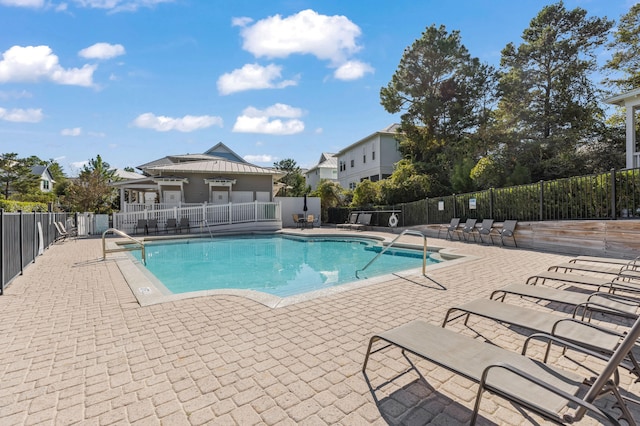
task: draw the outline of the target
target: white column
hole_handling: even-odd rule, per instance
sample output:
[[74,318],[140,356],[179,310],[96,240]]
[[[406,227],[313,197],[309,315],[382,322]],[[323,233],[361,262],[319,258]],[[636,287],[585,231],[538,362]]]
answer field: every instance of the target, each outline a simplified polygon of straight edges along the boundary
[[627,102],[626,107],[626,168],[635,168],[634,160],[634,156],[636,149],[636,142],[635,119],[635,110],[634,106]]

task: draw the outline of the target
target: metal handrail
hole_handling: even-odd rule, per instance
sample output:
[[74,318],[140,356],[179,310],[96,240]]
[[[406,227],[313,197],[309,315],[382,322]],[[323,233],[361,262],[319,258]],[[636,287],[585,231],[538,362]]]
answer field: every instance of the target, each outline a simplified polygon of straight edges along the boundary
[[404,235],[409,234],[423,237],[423,259],[422,272],[423,276],[426,276],[427,245],[427,237],[421,231],[407,229],[403,231],[395,238],[369,262],[362,269],[356,270],[356,277],[359,278],[358,273],[364,271],[392,246],[396,241]]
[[[106,254],[109,253],[128,251],[131,251],[140,249],[141,251],[142,262],[146,265],[146,261],[145,246],[144,242],[134,238],[123,232],[115,228],[110,228],[103,232],[102,237],[103,260],[106,260]],[[139,246],[133,247],[125,247],[113,249],[106,249],[106,244],[105,237],[108,232],[111,232],[127,239],[138,245]]]

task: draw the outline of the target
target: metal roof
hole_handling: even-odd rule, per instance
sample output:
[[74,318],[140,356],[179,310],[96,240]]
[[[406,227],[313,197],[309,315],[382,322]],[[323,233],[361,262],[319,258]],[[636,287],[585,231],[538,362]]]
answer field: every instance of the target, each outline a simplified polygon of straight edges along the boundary
[[164,165],[159,165],[145,168],[145,171],[153,175],[157,175],[163,173],[211,173],[222,174],[226,173],[237,174],[270,175],[280,176],[285,174],[273,168],[263,168],[247,163],[237,163],[219,158],[217,159],[210,159],[206,161],[192,161],[174,164]]
[[395,123],[390,125],[379,131],[373,133],[366,137],[361,139],[358,141],[339,151],[335,156],[339,156],[352,149],[362,143],[370,140],[376,136],[384,134],[391,135],[397,135],[400,127],[400,124]]

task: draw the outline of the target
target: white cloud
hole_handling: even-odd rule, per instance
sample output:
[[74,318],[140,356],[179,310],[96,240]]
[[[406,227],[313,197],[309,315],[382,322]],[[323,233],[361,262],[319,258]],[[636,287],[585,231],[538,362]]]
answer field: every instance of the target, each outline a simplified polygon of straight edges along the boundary
[[166,3],[171,3],[175,0],[71,0],[72,3],[79,7],[102,9],[106,9],[112,12],[117,12],[128,11],[132,12],[144,7],[148,8],[152,8],[159,4]]
[[58,84],[83,86],[88,87],[93,85],[92,77],[96,67],[95,65],[85,65],[81,68],[75,68],[65,69],[60,65],[57,57],[48,46],[40,45],[42,46],[13,46],[2,54],[2,60],[0,60],[0,83],[13,82],[36,82],[42,80],[48,80]]
[[40,122],[43,118],[42,109],[14,109],[8,110],[0,107],[0,119],[7,121],[14,122],[18,122],[35,123]]
[[272,16],[243,27],[241,33],[243,40],[243,48],[257,57],[284,58],[294,54],[311,54],[322,60],[329,60],[333,64],[340,64],[361,48],[355,40],[362,34],[360,28],[346,17],[338,15],[330,16],[319,14],[313,10],[307,9],[283,19],[280,15]]
[[323,132],[323,128],[316,128],[314,132],[316,134],[322,134]]
[[79,127],[75,127],[77,128],[72,128],[64,129],[61,131],[61,135],[66,136],[80,136],[82,132],[81,128]]
[[247,26],[249,23],[253,22],[253,19],[249,17],[236,17],[232,18],[232,26],[236,26],[243,27]]
[[341,65],[335,70],[334,75],[335,78],[341,80],[354,80],[358,79],[362,77],[367,73],[373,73],[374,69],[368,64],[355,60],[351,61],[348,61]]
[[243,157],[243,159],[251,163],[271,163],[277,161],[277,157],[272,156],[272,155],[265,154],[261,154],[259,155],[247,155]]
[[29,92],[25,90],[21,90],[23,91],[11,91],[7,92],[3,91],[0,91],[0,100],[18,99],[27,98],[31,98],[33,97],[32,93]]
[[93,132],[91,131],[87,133],[89,137],[90,136],[93,137],[97,137],[101,138],[106,137],[106,133],[102,132]]
[[[264,110],[260,110],[253,107],[246,108],[241,115],[237,118],[233,128],[233,132],[244,133],[256,133],[278,135],[287,135],[296,134],[304,131],[304,123],[298,119],[304,112],[300,109],[284,104],[277,103]],[[287,118],[287,120],[275,119],[271,117],[276,117]]]
[[36,8],[42,8],[45,4],[44,0],[0,0],[0,5],[7,6],[25,7]]
[[84,58],[91,59],[108,59],[123,55],[125,54],[125,48],[120,44],[97,43],[84,49],[80,50],[79,55]]
[[282,88],[298,84],[295,80],[286,80],[278,81],[281,77],[281,67],[274,64],[270,64],[265,67],[258,64],[246,64],[240,69],[236,69],[230,73],[226,73],[219,77],[217,84],[219,94],[226,95],[236,92],[255,89]]
[[151,129],[163,132],[174,130],[185,132],[189,132],[210,127],[216,125],[222,127],[223,123],[222,118],[215,116],[197,116],[187,115],[181,118],[175,118],[163,116],[157,116],[152,113],[143,113],[134,120],[133,125],[137,127]]

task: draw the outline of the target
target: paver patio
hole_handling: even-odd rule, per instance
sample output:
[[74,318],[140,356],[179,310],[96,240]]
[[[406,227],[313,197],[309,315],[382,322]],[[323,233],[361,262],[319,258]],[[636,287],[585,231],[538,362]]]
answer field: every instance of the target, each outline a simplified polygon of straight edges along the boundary
[[[236,296],[203,297],[140,307],[112,257],[103,262],[100,240],[89,238],[54,245],[7,288],[0,301],[0,425],[61,424],[151,424],[179,425],[328,424],[461,424],[469,421],[477,386],[429,363],[411,358],[418,368],[398,377],[409,365],[396,348],[373,356],[367,374],[376,392],[372,393],[360,369],[370,335],[421,317],[439,325],[448,307],[491,294],[491,290],[513,282],[524,282],[529,275],[566,260],[570,256],[433,239],[428,244],[475,256],[466,262],[429,271],[429,277],[447,290],[420,275],[391,278],[385,282],[276,309]],[[525,336],[522,332],[484,320],[472,320],[466,328],[459,321],[448,327],[519,352]],[[480,424],[530,424],[540,420],[501,399],[490,396],[483,399]],[[639,387],[626,372],[622,372],[622,390],[627,397],[637,394]],[[568,368],[584,371],[577,363],[585,359],[573,354],[557,360]],[[513,297],[508,301],[546,310],[546,304],[535,304]],[[612,397],[598,403],[611,409]],[[586,359],[586,366],[597,368],[598,363]],[[639,420],[638,405],[629,405]],[[299,231],[304,233],[321,232],[325,229]],[[583,424],[598,424],[587,417]],[[405,239],[421,243],[415,236]]]

